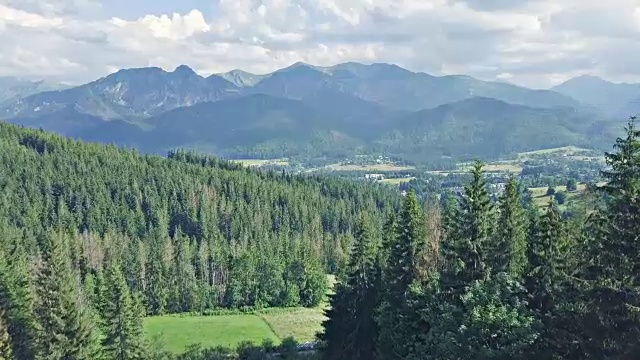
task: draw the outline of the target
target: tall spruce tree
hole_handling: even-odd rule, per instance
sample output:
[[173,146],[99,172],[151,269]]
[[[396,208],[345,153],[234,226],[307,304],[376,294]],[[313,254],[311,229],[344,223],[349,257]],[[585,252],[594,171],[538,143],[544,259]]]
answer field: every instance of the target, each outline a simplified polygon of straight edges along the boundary
[[587,282],[586,304],[583,321],[588,341],[584,341],[590,358],[613,358],[640,354],[640,313],[638,309],[640,305],[640,245],[639,237],[640,231],[640,131],[636,126],[636,118],[631,118],[626,129],[626,137],[617,139],[614,152],[605,154],[606,161],[610,169],[602,173],[608,183],[603,188],[605,205],[596,210],[588,223],[587,247],[583,272],[581,278]]
[[447,226],[445,240],[441,248],[445,266],[442,276],[445,288],[457,295],[461,295],[465,287],[477,280],[487,279],[489,274],[487,262],[491,247],[490,241],[494,233],[494,208],[488,193],[483,171],[483,166],[482,162],[476,162],[472,170],[472,181],[465,189],[465,193],[459,200],[458,206],[454,207],[453,219],[446,221]]
[[15,357],[19,359],[33,359],[35,355],[35,321],[33,313],[34,301],[31,286],[31,275],[27,267],[27,261],[22,254],[15,252],[11,255],[11,262],[7,261],[6,254],[0,251],[0,305],[5,311],[5,323],[12,341],[12,352]]
[[0,304],[0,360],[14,360],[12,341],[7,324],[4,309]]
[[118,264],[114,260],[106,271],[107,286],[105,295],[103,297],[103,321],[105,324],[105,333],[102,340],[106,356],[110,359],[117,360],[121,360],[140,359],[144,358],[143,331],[140,320],[141,316],[139,307],[136,305],[135,298],[131,296],[126,281]]
[[[420,335],[411,331],[415,330],[414,323],[415,319],[409,306],[412,286],[426,280],[424,257],[426,238],[425,214],[412,190],[405,198],[398,221],[396,240],[390,251],[384,274],[384,287],[377,318],[379,329],[377,356],[381,359],[406,359],[410,351],[409,340]],[[421,331],[428,332],[428,326],[424,326]]]
[[379,266],[377,261],[379,249],[377,243],[373,238],[368,220],[362,216],[355,229],[355,243],[351,254],[346,282],[345,286],[339,286],[336,293],[331,302],[331,309],[326,312],[328,318],[323,324],[325,331],[322,339],[327,343],[323,355],[324,359],[339,360],[366,360],[373,359],[375,354],[375,343],[378,333],[378,329],[374,317],[374,313],[378,303]]
[[530,241],[527,250],[528,267],[524,282],[529,296],[529,307],[536,315],[543,325],[543,330],[536,344],[534,353],[536,357],[552,359],[562,355],[568,344],[560,344],[567,339],[562,333],[562,325],[560,320],[563,310],[563,292],[566,281],[566,259],[570,245],[567,235],[566,226],[556,205],[551,200],[545,212],[537,223],[537,231]]
[[504,272],[509,274],[512,278],[517,279],[521,277],[525,270],[527,262],[526,256],[527,236],[527,228],[525,212],[523,208],[517,183],[514,177],[511,177],[505,188],[504,194],[500,197],[499,210],[499,215],[495,237],[491,251],[491,265],[494,273]]
[[382,246],[379,252],[380,269],[381,268],[385,267],[392,249],[395,245],[397,238],[398,231],[397,230],[397,218],[396,214],[392,210],[387,214],[382,230]]
[[58,234],[45,234],[40,238],[42,250],[41,263],[37,271],[35,286],[36,296],[35,312],[37,321],[37,337],[36,341],[38,349],[36,359],[43,360],[53,360],[66,359],[82,360],[99,359],[101,355],[101,349],[95,329],[87,310],[87,305],[79,288],[79,282],[76,275],[71,270],[68,257],[65,250],[64,238]]

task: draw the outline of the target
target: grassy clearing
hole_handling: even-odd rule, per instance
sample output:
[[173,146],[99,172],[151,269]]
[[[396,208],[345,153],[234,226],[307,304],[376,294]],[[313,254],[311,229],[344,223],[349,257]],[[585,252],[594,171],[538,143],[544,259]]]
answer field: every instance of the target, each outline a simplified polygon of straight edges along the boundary
[[[498,162],[496,163],[489,163],[484,165],[483,170],[486,172],[503,172],[514,173],[519,174],[524,168],[520,165],[509,162]],[[473,164],[469,163],[464,163],[459,165],[459,173],[466,173],[470,172],[473,168]]]
[[403,166],[390,163],[386,163],[382,164],[357,165],[353,164],[335,164],[327,166],[328,169],[335,171],[379,171],[383,172],[402,171],[407,171],[416,169],[412,166]]
[[167,316],[149,317],[144,320],[144,328],[147,335],[151,339],[159,337],[160,342],[164,345],[166,350],[176,353],[185,350],[190,344],[201,344],[206,347],[224,346],[233,348],[243,341],[250,341],[261,344],[264,339],[269,339],[277,343],[279,339],[272,329],[261,317],[251,314],[242,315],[198,316]]
[[526,158],[527,157],[539,155],[545,155],[557,153],[563,153],[569,155],[573,155],[581,153],[589,152],[592,150],[577,147],[573,146],[569,146],[565,147],[560,147],[556,148],[544,149],[533,151],[519,153],[518,156],[522,158],[522,157]]
[[270,327],[277,337],[281,340],[288,337],[294,337],[298,342],[310,341],[314,339],[317,333],[322,330],[322,322],[325,318],[322,308],[298,308],[294,309],[287,309],[287,311],[277,312],[258,313],[258,316],[262,318]]
[[[532,192],[532,197],[535,204],[540,207],[545,207],[548,205],[550,197],[546,195],[548,187],[540,187],[536,188],[532,188],[528,189]],[[581,194],[586,190],[586,184],[578,184],[577,191],[567,193],[567,203],[573,200]],[[555,190],[559,192],[566,192],[566,186],[556,186]]]
[[408,182],[416,178],[414,177],[411,177],[407,178],[396,178],[380,180],[379,182],[381,183],[393,185],[398,185],[402,183]]
[[516,164],[504,163],[497,163],[493,164],[489,164],[485,165],[484,170],[487,172],[506,172],[518,174],[522,172],[523,168],[522,166]]
[[[313,340],[315,336],[322,328],[322,322],[325,318],[324,311],[329,305],[326,300],[316,308],[282,308],[266,309],[247,314],[204,316],[165,316],[149,317],[144,320],[144,329],[148,338],[153,339],[157,336],[167,351],[178,353],[184,350],[191,344],[201,344],[205,347],[212,347],[219,346],[234,347],[244,341],[249,341],[260,345],[266,338],[277,344],[283,339],[291,336],[300,342]],[[327,279],[329,290],[328,295],[332,294],[336,280],[335,276],[328,274]]]
[[243,159],[229,160],[233,162],[240,163],[245,166],[252,167],[259,167],[267,165],[288,166],[289,164],[288,159],[284,158],[280,159]]

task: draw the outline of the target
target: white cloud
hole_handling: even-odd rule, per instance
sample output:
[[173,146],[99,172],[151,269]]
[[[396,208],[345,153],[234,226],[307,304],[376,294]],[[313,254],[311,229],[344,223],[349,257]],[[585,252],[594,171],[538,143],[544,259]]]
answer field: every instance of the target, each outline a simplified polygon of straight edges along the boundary
[[[133,19],[99,17],[99,10],[110,6],[108,1],[80,0],[5,0],[0,8],[0,75],[16,75],[88,81],[122,67],[155,66],[171,68],[184,63],[203,73],[219,72],[237,68],[257,72],[268,72],[300,60],[325,66],[344,61],[391,62],[415,70],[438,74],[463,73],[485,79],[505,80],[543,88],[577,74],[590,73],[619,81],[640,82],[640,7],[637,0],[610,0],[603,2],[580,0],[217,0],[213,17],[207,17],[202,7],[183,14],[148,15]],[[135,0],[146,2],[151,11],[154,2],[150,0]]]

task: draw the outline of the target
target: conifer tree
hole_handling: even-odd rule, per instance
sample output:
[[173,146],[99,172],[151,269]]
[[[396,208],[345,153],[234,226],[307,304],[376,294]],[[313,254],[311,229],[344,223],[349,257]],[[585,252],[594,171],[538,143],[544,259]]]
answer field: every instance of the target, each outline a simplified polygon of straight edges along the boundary
[[26,261],[21,254],[16,253],[12,254],[11,264],[8,262],[4,253],[0,250],[0,308],[5,309],[5,316],[4,321],[12,341],[12,352],[15,357],[19,359],[33,359],[35,355],[35,320],[33,314],[33,309],[34,301],[30,282],[31,278]]
[[[409,331],[413,330],[413,317],[408,306],[412,285],[425,281],[424,256],[426,237],[424,213],[413,191],[405,197],[401,212],[398,220],[396,240],[391,249],[384,273],[384,288],[382,292],[381,304],[378,310],[377,320],[379,329],[378,344],[378,357],[382,359],[405,359],[410,350],[407,345],[407,339],[420,334],[410,334]],[[423,331],[428,332],[428,328],[423,327]]]
[[103,320],[105,324],[105,333],[102,342],[107,358],[117,360],[140,359],[144,358],[143,334],[140,320],[141,315],[134,299],[131,295],[125,279],[119,267],[116,262],[112,262],[106,272],[107,285],[106,293],[103,299],[104,303],[103,308]]
[[518,184],[512,176],[506,186],[505,191],[500,199],[499,214],[494,244],[491,250],[491,265],[494,273],[505,272],[512,276],[516,280],[522,276],[526,267],[527,226],[525,213],[522,207],[521,201],[518,190]]
[[14,360],[12,341],[7,324],[4,309],[0,304],[0,360]]
[[385,222],[382,229],[382,247],[379,253],[380,257],[380,263],[382,268],[386,264],[392,248],[394,247],[397,240],[397,218],[395,212],[389,212],[386,217]]
[[446,288],[455,294],[461,295],[465,287],[477,280],[487,279],[489,274],[487,262],[491,247],[490,240],[494,233],[494,208],[489,196],[483,173],[483,164],[477,161],[472,170],[473,179],[469,185],[465,187],[465,193],[459,200],[459,204],[454,208],[453,219],[446,221],[448,227],[442,249],[442,253],[445,263],[445,267],[442,276]]
[[562,295],[564,284],[566,280],[565,267],[569,244],[565,225],[555,204],[551,201],[545,212],[541,217],[537,225],[537,232],[530,241],[527,251],[528,267],[525,279],[525,286],[529,295],[529,308],[536,313],[543,326],[543,331],[536,345],[536,356],[543,358],[553,358],[558,355],[562,346],[557,343],[567,339],[559,336],[559,323],[558,319],[562,310],[559,306],[563,301]]
[[42,251],[41,263],[37,272],[35,285],[36,297],[35,311],[37,322],[37,337],[36,341],[38,349],[36,359],[43,360],[65,359],[84,360],[96,359],[100,357],[101,350],[95,329],[87,310],[87,305],[79,288],[79,281],[70,268],[67,255],[64,249],[64,239],[59,235],[46,234],[41,237]]
[[605,154],[606,161],[610,169],[602,174],[608,182],[603,189],[605,205],[595,211],[588,223],[587,248],[581,278],[589,283],[586,295],[586,309],[583,315],[584,327],[587,334],[587,351],[591,357],[616,358],[640,346],[640,315],[637,309],[640,304],[638,297],[640,290],[640,258],[640,242],[637,237],[640,232],[640,131],[636,126],[636,118],[631,118],[626,129],[626,137],[617,139],[614,152]]
[[147,284],[145,293],[147,301],[147,312],[151,314],[163,314],[166,308],[168,295],[166,286],[167,278],[167,267],[164,261],[167,239],[162,233],[158,232],[150,241],[149,252],[145,269]]
[[327,344],[323,355],[325,359],[339,360],[343,359],[364,360],[373,359],[375,352],[375,339],[378,333],[377,326],[374,317],[374,312],[378,304],[378,280],[379,272],[377,259],[379,249],[372,235],[367,219],[361,217],[355,229],[355,241],[350,260],[347,278],[345,286],[339,286],[336,294],[331,300],[332,309],[327,311],[327,319],[323,324],[325,331],[322,338]]

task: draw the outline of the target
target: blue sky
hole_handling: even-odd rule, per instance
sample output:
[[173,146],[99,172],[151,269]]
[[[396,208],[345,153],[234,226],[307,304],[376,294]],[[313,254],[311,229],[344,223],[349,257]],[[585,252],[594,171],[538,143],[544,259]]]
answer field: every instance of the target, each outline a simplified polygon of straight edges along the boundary
[[486,80],[506,81],[538,88],[547,88],[574,76],[589,74],[620,82],[640,82],[640,2],[635,0],[352,0],[0,0],[0,75],[78,83],[92,80],[123,68],[157,66],[170,70],[181,64],[187,64],[203,75],[237,69],[258,73],[266,73],[299,61],[325,66],[348,61],[394,63],[412,70],[438,75],[465,74]]

